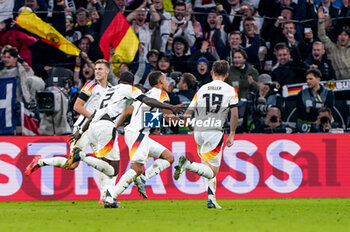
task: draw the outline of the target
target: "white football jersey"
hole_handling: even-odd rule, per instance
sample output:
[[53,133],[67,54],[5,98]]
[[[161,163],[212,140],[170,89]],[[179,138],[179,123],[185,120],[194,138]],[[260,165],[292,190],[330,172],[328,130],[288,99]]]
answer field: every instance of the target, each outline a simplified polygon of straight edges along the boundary
[[208,119],[218,120],[222,122],[221,126],[214,128],[217,130],[222,130],[222,127],[227,118],[227,116],[231,107],[237,106],[238,102],[238,96],[236,91],[233,87],[226,83],[219,80],[215,80],[211,82],[202,86],[197,92],[193,98],[188,108],[190,110],[194,111],[195,115],[195,119],[205,120]]
[[99,108],[93,120],[93,123],[101,118],[106,114],[110,115],[109,116],[114,122],[116,124],[122,114],[136,99],[138,97],[143,94],[138,88],[128,84],[123,84],[121,83],[111,88],[106,91],[105,95],[101,101]]
[[[138,101],[133,104],[134,108],[131,120],[129,125],[125,127],[125,130],[127,130],[135,132],[140,132],[141,130],[146,133],[150,132],[149,131],[149,128],[144,128],[143,125],[143,111],[147,111],[156,110],[143,103]],[[158,88],[152,88],[152,89],[148,91],[145,95],[148,97],[153,98],[161,102],[169,101],[169,99],[168,94],[164,91]]]
[[[80,98],[85,101],[84,108],[90,113],[92,113],[99,108],[99,104],[102,98],[107,90],[108,89],[112,87],[110,84],[107,84],[107,88],[102,87],[95,79],[94,80],[86,82],[84,86],[83,86],[79,95],[79,99]],[[87,120],[85,116],[81,115],[80,115],[74,125],[75,126],[83,127],[83,126]]]

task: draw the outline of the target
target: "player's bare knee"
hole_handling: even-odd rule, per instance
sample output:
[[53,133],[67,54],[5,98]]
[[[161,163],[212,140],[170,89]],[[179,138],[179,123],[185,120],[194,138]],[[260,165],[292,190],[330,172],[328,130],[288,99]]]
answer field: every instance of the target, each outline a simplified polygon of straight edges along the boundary
[[112,177],[117,176],[119,172],[119,160],[115,161],[117,160],[111,160],[104,158],[102,158],[102,160],[108,163],[113,168],[114,172],[112,176],[109,177]]
[[114,176],[117,176],[119,172],[119,161],[113,161],[109,164],[113,167],[114,171]]
[[171,165],[174,161],[174,156],[173,155],[169,157],[168,158],[167,160]]
[[211,178],[214,178],[217,174],[219,170],[219,167],[216,167],[207,162],[206,161],[206,165],[211,169],[213,173],[213,177]]
[[72,170],[73,170],[78,167],[80,162],[79,161],[74,163],[70,166],[71,167],[67,169]]
[[167,160],[171,165],[174,161],[174,157],[172,153],[168,150],[166,149],[167,150],[163,151],[160,157],[162,159]]
[[142,175],[143,167],[144,165],[140,163],[132,163],[130,167],[132,169],[136,172],[136,173],[138,177],[141,173]]

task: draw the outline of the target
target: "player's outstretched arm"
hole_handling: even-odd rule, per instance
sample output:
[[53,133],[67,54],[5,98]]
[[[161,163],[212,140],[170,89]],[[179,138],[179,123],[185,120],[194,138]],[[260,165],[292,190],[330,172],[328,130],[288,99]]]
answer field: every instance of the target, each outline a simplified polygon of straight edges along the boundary
[[226,141],[226,145],[229,147],[233,146],[235,133],[237,127],[238,121],[238,107],[232,107],[231,109],[230,126],[230,132],[229,136]]
[[163,113],[164,119],[165,117],[166,122],[171,123],[171,122],[174,123],[180,121],[178,120],[182,120],[179,117],[174,114],[172,114],[174,113],[170,110],[163,109],[162,111]]
[[78,97],[73,107],[74,110],[80,114],[88,118],[91,117],[91,114],[86,110],[84,106],[86,102],[82,99]]
[[148,97],[144,97],[143,99],[142,97],[142,102],[148,105],[148,106],[158,108],[170,110],[174,113],[177,114],[183,112],[184,112],[184,106],[183,104],[179,105],[173,105],[165,103],[163,103],[153,98]]
[[117,124],[116,125],[117,130],[120,126],[126,119],[128,117],[131,115],[132,115],[134,108],[133,104],[132,106],[131,104],[122,115],[119,120]]
[[184,119],[186,123],[188,119],[189,121],[191,119],[194,112],[193,110],[188,110],[190,109],[186,110],[185,114],[184,115]]
[[[184,114],[184,120],[186,125],[188,125],[188,121],[191,120],[192,117],[194,113],[194,110],[187,109],[185,113]],[[190,131],[194,131],[193,130],[192,126],[189,126]]]

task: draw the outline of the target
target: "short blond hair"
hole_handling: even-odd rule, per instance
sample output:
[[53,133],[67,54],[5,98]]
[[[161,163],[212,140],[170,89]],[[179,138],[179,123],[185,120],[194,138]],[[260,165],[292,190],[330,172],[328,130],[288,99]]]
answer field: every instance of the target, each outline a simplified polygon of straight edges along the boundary
[[109,70],[110,66],[110,65],[108,61],[104,59],[98,59],[95,63],[95,65],[100,64],[104,64]]

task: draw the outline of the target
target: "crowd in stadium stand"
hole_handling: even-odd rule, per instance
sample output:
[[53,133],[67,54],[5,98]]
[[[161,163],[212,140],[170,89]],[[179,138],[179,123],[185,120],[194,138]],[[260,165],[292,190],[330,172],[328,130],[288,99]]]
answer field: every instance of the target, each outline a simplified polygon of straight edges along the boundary
[[[240,100],[239,107],[240,115],[238,133],[270,133],[341,132],[348,131],[350,127],[350,4],[349,0],[196,0],[190,1],[149,0],[17,0],[0,2],[0,45],[1,49],[0,84],[7,78],[16,76],[15,83],[14,120],[6,118],[6,107],[12,102],[6,100],[8,95],[0,99],[2,121],[0,127],[4,127],[11,121],[17,126],[14,132],[2,132],[2,134],[27,134],[22,131],[24,111],[29,111],[31,119],[36,119],[39,124],[39,135],[62,135],[71,133],[73,124],[77,116],[72,107],[82,86],[88,81],[94,79],[94,62],[104,57],[99,45],[102,19],[111,8],[105,7],[112,1],[124,16],[139,39],[139,48],[133,62],[120,64],[112,58],[113,52],[109,61],[117,63],[109,75],[109,82],[113,85],[118,84],[118,76],[125,71],[131,71],[135,76],[134,84],[146,91],[150,88],[147,78],[152,71],[159,70],[167,74],[169,85],[168,94],[172,104],[189,103],[199,87],[211,81],[210,69],[213,62],[220,59],[227,60],[231,65],[229,75],[226,82],[236,88]],[[43,39],[18,26],[14,21],[24,7],[27,7],[45,22],[52,26],[69,41],[77,46],[81,51],[79,56],[68,55]],[[54,92],[55,109],[45,110],[46,92]],[[165,133],[189,133],[181,128],[168,129],[153,130],[154,134]],[[50,129],[52,123],[57,125]]]

